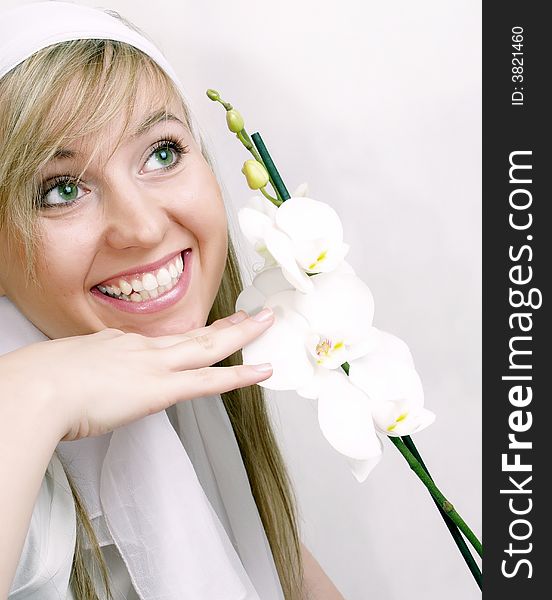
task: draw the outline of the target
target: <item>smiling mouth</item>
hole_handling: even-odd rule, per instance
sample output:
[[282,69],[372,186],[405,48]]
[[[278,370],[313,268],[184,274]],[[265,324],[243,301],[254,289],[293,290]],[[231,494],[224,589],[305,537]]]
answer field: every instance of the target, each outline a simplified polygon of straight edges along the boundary
[[121,276],[104,281],[92,288],[111,298],[128,302],[140,303],[155,299],[167,293],[174,288],[184,272],[185,257],[190,249],[187,249],[173,256],[163,264],[155,269]]

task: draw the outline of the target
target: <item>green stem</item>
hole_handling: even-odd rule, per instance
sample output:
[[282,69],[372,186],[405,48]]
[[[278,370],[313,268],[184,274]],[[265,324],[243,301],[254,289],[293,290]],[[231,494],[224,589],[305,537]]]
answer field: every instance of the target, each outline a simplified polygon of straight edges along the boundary
[[259,188],[259,189],[264,196],[274,204],[278,207],[282,204],[282,201],[278,200],[277,198],[273,198],[268,192],[267,193],[264,187],[263,188]]
[[[481,573],[458,530],[460,529],[476,550],[481,557],[482,551],[482,545],[451,504],[442,494],[435,485],[422,459],[410,437],[405,435],[403,439],[388,436],[403,455],[411,467],[430,492],[454,539],[479,586],[481,589]],[[255,147],[244,128],[236,134],[238,138],[255,159],[265,167],[269,175],[269,180],[278,198],[273,198],[261,187],[261,193],[277,206],[291,197],[259,133],[252,134]],[[346,361],[341,366],[345,373],[349,375],[349,365]],[[231,109],[232,105],[219,100],[227,110]]]
[[[480,570],[469,550],[456,524],[452,521],[436,499],[432,498],[443,518],[448,529],[463,557],[474,578],[480,589],[482,588],[482,575]],[[414,458],[418,461],[420,467],[426,472],[427,476],[431,479],[431,476],[418,451],[412,439],[408,436],[404,436],[402,439],[405,445],[412,454]],[[344,362],[341,367],[348,376],[350,367],[349,362]]]
[[[448,516],[435,499],[433,499],[449,531],[474,578],[480,589],[482,589],[482,575],[480,570],[457,526]],[[406,446],[429,476],[431,476],[413,441],[410,436],[403,436],[402,439]]]
[[270,179],[273,183],[278,194],[278,198],[284,201],[290,198],[290,195],[273,161],[259,133],[255,132],[251,137],[258,151],[269,174]]
[[452,505],[439,490],[431,478],[412,454],[400,437],[387,436],[391,442],[396,446],[408,463],[411,468],[422,482],[427,488],[433,497],[449,518],[453,521],[468,540],[479,555],[482,556],[482,547],[481,543]]
[[278,189],[273,180],[269,166],[263,161],[263,159],[244,128],[239,132],[236,135],[248,151],[251,152],[252,156],[265,167],[269,175],[269,180],[276,195],[278,202],[277,207],[284,201],[279,193]]

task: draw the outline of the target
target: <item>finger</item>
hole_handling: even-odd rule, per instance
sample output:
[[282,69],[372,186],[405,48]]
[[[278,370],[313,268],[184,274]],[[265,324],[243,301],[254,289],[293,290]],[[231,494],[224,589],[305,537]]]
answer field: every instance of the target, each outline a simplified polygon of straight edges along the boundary
[[[226,367],[207,367],[179,372],[164,377],[165,384],[169,386],[169,392],[166,397],[172,398],[172,403],[196,398],[207,395],[218,394],[255,384],[264,380],[272,375],[272,366],[267,363],[263,365],[242,365]],[[254,367],[264,367],[264,370],[258,370]]]
[[204,335],[210,332],[233,326],[238,323],[246,319],[248,316],[246,312],[241,310],[233,314],[215,321],[210,325],[189,331],[185,333],[160,336],[151,338],[151,342],[154,348],[166,348],[201,335]]
[[195,369],[212,365],[232,354],[255,339],[269,327],[274,322],[274,315],[270,309],[262,309],[264,310],[252,317],[247,318],[232,327],[228,327],[215,331],[211,331],[162,350],[162,361],[172,369]]

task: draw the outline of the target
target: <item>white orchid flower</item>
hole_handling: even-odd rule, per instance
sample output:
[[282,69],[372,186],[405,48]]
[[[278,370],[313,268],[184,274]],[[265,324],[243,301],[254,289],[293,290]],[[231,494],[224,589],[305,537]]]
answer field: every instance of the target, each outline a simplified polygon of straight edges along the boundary
[[[275,320],[271,327],[242,350],[244,364],[271,362],[274,374],[258,384],[272,390],[294,390],[302,397],[318,400],[318,418],[322,433],[335,449],[346,456],[353,473],[359,482],[363,481],[381,458],[382,446],[376,431],[389,435],[408,435],[429,425],[435,418],[434,414],[423,408],[424,399],[422,386],[407,345],[398,338],[373,327],[374,302],[370,290],[356,275],[348,263],[344,261],[332,272],[312,276],[313,291],[307,294],[295,290],[277,266],[264,270],[254,278],[253,285],[244,289],[236,302],[236,310],[243,309],[252,314],[269,305],[274,310]],[[345,362],[349,363],[349,377],[340,367]]]
[[243,309],[251,314],[269,305],[275,313],[275,321],[271,327],[242,350],[245,364],[257,362],[263,356],[263,362],[272,362],[273,375],[259,384],[270,389],[297,390],[302,396],[314,398],[316,385],[315,379],[318,368],[337,369],[343,363],[364,355],[373,345],[370,336],[374,311],[373,297],[369,289],[354,273],[351,267],[344,261],[335,271],[312,276],[313,292],[304,295],[292,287],[279,267],[263,270],[254,278],[253,285],[244,289],[237,299],[236,310]]
[[425,428],[435,420],[435,414],[424,408],[424,396],[422,384],[409,349],[405,342],[391,334],[374,328],[372,336],[373,346],[371,351],[349,362],[349,378],[351,383],[363,391],[370,400],[371,410],[376,426],[382,433],[392,436],[401,436],[410,435]]
[[[238,211],[238,218],[243,234],[265,260],[263,269],[279,265],[285,278],[297,289],[304,293],[312,291],[313,286],[307,273],[324,273],[332,271],[342,262],[350,247],[343,242],[343,228],[337,212],[328,204],[303,196],[297,195],[291,197],[277,207],[262,196],[255,196],[242,208]],[[306,193],[306,184],[302,184],[296,191],[300,194]]]
[[272,390],[295,390],[304,398],[318,399],[318,418],[322,433],[335,449],[350,458],[354,474],[361,481],[358,473],[368,473],[367,464],[374,466],[379,460],[382,450],[381,443],[376,434],[369,401],[361,390],[351,384],[340,365],[364,354],[371,349],[374,343],[371,339],[372,321],[374,310],[373,298],[369,289],[354,273],[353,269],[344,261],[335,271],[313,276],[313,292],[304,295],[293,288],[278,267],[264,270],[255,277],[253,285],[244,289],[236,302],[236,310],[243,309],[252,314],[269,305],[274,310],[275,320],[271,327],[242,350],[244,364],[271,362],[274,374],[258,384]]

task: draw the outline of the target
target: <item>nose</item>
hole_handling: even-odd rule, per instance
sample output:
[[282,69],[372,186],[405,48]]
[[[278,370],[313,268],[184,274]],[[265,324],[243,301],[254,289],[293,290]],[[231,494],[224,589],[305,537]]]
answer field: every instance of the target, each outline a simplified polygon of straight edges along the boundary
[[106,224],[106,242],[115,249],[124,249],[132,247],[150,248],[159,244],[165,236],[169,222],[169,217],[161,198],[136,186],[126,185],[122,191],[112,187],[105,193],[103,205]]

